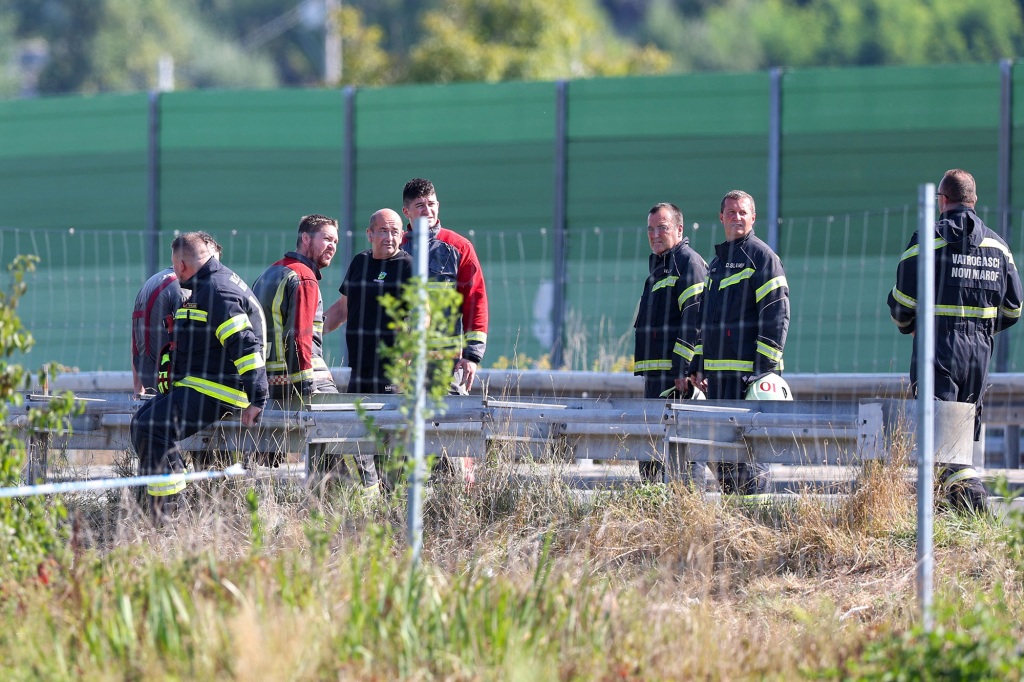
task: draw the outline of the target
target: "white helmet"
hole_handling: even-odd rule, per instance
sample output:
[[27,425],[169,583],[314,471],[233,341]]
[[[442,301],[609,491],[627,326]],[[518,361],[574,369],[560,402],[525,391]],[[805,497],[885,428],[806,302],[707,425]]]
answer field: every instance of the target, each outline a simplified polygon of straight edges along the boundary
[[754,382],[750,384],[746,392],[745,399],[750,400],[773,400],[792,401],[793,397],[792,392],[787,382],[780,376],[774,373],[769,373],[759,378]]
[[692,390],[689,400],[707,400],[707,396],[702,390],[695,386],[691,386]]

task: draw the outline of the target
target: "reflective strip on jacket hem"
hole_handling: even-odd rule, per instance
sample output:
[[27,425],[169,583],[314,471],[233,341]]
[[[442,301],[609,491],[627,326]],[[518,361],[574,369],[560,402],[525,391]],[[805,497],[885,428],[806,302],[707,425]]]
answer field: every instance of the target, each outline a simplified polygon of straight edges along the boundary
[[994,307],[989,307],[985,308],[966,306],[944,305],[935,305],[935,315],[939,316],[981,319],[995,319],[998,314],[998,308]]
[[657,371],[671,371],[672,367],[672,361],[660,359],[661,360],[648,360],[636,362],[634,366],[634,371],[640,372]]
[[249,406],[248,396],[242,391],[208,380],[196,377],[187,376],[183,379],[175,382],[175,386],[191,388],[198,392],[226,403],[243,409]]

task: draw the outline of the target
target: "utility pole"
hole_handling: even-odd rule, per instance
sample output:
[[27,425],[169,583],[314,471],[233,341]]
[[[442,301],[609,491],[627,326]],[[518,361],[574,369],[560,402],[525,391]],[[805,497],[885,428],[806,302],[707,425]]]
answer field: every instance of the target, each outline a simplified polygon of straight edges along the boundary
[[324,82],[327,87],[336,87],[341,83],[343,70],[342,39],[341,30],[341,14],[342,0],[325,0],[325,19]]

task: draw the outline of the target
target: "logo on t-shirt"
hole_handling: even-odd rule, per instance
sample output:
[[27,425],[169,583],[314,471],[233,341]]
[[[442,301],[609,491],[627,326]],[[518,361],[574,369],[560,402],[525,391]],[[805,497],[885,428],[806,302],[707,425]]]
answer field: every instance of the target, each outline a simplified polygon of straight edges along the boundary
[[386,271],[381,271],[377,277],[375,281],[378,282],[383,282],[386,277]]

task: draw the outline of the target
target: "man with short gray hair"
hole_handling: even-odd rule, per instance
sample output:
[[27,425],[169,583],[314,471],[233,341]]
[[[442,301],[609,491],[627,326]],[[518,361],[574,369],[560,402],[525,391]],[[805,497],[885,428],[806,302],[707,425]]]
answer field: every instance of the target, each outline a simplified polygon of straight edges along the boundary
[[[649,258],[649,274],[645,282],[635,322],[634,374],[644,377],[644,397],[650,399],[677,397],[689,397],[693,389],[687,379],[687,368],[695,353],[707,266],[703,259],[689,247],[688,240],[684,237],[683,214],[674,203],[658,203],[650,209],[647,222],[647,235],[652,252]],[[658,461],[639,461],[640,479],[645,482],[660,482],[663,477],[664,465]]]

